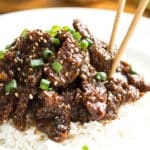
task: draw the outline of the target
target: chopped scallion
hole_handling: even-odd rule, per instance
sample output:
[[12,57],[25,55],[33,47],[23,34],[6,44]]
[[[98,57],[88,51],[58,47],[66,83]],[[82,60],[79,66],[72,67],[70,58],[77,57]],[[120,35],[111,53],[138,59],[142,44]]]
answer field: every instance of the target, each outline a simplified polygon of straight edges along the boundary
[[59,38],[52,38],[52,43],[56,45],[57,46],[61,45],[60,44],[60,42]]
[[32,59],[30,63],[30,66],[33,68],[38,68],[42,66],[44,64],[43,59]]
[[103,81],[107,80],[107,74],[104,72],[97,72],[95,76],[96,78],[97,79]]
[[42,79],[40,82],[40,89],[45,90],[49,90],[50,81],[45,79]]
[[133,68],[131,65],[130,69],[130,73],[134,75],[134,74],[138,74],[137,73]]
[[1,50],[0,51],[0,59],[3,59],[5,56],[5,51]]
[[16,80],[12,79],[14,80],[12,80],[8,83],[6,84],[5,89],[6,94],[7,93],[12,91],[16,89],[17,88],[17,84]]
[[69,26],[65,26],[64,25],[63,30],[68,31],[70,30]]
[[89,44],[88,48],[89,47],[93,44],[93,41],[92,40],[87,38],[86,40],[87,40]]
[[24,39],[27,39],[28,35],[28,30],[25,28],[22,32],[21,34]]
[[62,71],[61,70],[63,69],[63,67],[59,62],[55,61],[54,61],[51,66],[51,68],[52,68],[54,72],[58,73]]
[[81,40],[79,44],[80,48],[85,49],[87,49],[89,45],[89,43],[86,39],[82,39],[84,40]]
[[82,148],[82,150],[89,150],[88,146],[86,145],[85,144]]
[[48,58],[52,56],[54,54],[53,51],[49,50],[50,49],[45,49],[43,52],[43,56],[46,58]]

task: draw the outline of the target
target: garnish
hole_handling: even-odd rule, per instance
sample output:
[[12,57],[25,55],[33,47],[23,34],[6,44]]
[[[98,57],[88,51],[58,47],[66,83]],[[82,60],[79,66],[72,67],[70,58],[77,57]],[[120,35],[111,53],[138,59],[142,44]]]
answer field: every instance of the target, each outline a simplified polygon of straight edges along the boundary
[[30,65],[32,68],[38,68],[42,66],[44,64],[43,59],[32,59]]
[[45,90],[49,90],[50,81],[45,79],[42,79],[40,82],[40,89]]
[[51,66],[51,68],[52,68],[54,72],[59,73],[60,73],[63,68],[63,67],[58,61],[54,61]]
[[48,58],[52,56],[54,54],[53,51],[49,50],[50,49],[45,49],[43,52],[43,56],[46,58]]
[[104,72],[97,72],[95,76],[96,78],[97,79],[103,81],[107,80],[107,74]]
[[5,91],[6,93],[11,92],[17,88],[17,84],[16,80],[12,79],[14,80],[12,80],[8,83],[5,85]]

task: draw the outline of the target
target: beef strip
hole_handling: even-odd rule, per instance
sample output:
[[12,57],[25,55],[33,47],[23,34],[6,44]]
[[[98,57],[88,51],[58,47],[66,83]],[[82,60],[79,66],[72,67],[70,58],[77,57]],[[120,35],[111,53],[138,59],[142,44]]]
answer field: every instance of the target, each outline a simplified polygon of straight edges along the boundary
[[85,25],[82,21],[78,19],[74,19],[73,22],[73,26],[75,29],[77,31],[81,34],[83,38],[95,39],[93,37],[93,36],[87,26],[88,25]]
[[118,110],[121,104],[129,102],[132,102],[138,100],[140,97],[140,93],[139,89],[138,89],[132,85],[131,85],[126,82],[122,80],[116,79],[112,79],[107,82],[106,82],[105,86],[106,86],[108,92],[106,93],[108,93],[107,102],[106,101],[107,107],[106,112],[107,112],[105,116],[105,119],[115,119],[117,116]]
[[81,66],[83,62],[84,54],[79,48],[79,47],[76,46],[76,42],[72,35],[69,32],[68,34],[63,42],[61,47],[56,55],[55,60],[56,61],[60,63],[63,67],[63,68],[60,73],[55,73],[52,69],[49,64],[44,67],[44,71],[48,78],[52,83],[53,85],[57,87],[62,86],[67,86],[67,85],[72,83],[77,77],[79,75]]
[[42,100],[43,104],[44,105],[40,108],[39,108],[35,114],[35,115],[37,119],[37,127],[43,132],[47,134],[49,138],[53,139],[55,141],[60,142],[64,140],[67,136],[70,129],[70,105],[64,103],[64,99],[61,95],[60,97],[56,92],[49,92],[45,91],[41,93],[40,98]]
[[93,64],[91,65],[95,67],[97,71],[109,73],[109,72],[111,68],[114,57],[116,52],[115,51],[115,50],[110,51],[108,50],[107,49],[108,45],[107,47],[107,44],[99,40],[95,40],[91,47],[89,48],[90,58],[90,63]]

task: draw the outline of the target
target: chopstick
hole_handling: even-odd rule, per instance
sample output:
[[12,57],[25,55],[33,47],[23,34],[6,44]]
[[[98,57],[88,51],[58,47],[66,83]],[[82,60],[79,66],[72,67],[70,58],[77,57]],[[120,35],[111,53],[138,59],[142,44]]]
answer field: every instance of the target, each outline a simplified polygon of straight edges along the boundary
[[136,26],[140,19],[142,15],[143,14],[146,7],[149,1],[150,0],[141,0],[135,14],[130,26],[126,34],[124,39],[123,40],[117,53],[115,59],[114,57],[114,62],[113,62],[111,70],[109,76],[109,78],[111,78],[116,70],[117,66],[120,61],[122,55],[125,50],[126,47],[136,27]]
[[111,35],[111,36],[108,49],[109,50],[111,51],[113,49],[114,45],[117,32],[120,20],[122,14],[126,3],[126,0],[119,0],[118,5],[117,11],[114,23],[113,28]]

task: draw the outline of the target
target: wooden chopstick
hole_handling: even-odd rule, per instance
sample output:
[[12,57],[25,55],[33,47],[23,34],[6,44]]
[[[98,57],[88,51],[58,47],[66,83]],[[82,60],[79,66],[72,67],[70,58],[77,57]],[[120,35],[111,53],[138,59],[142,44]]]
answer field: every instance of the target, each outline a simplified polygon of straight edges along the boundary
[[149,1],[150,0],[141,0],[135,14],[130,26],[126,34],[124,39],[123,40],[119,49],[115,58],[114,57],[114,62],[113,62],[111,70],[109,76],[109,78],[111,78],[116,70],[117,66],[120,61],[122,55],[125,50],[126,47],[129,41],[129,40],[131,37],[136,27],[136,26],[140,19],[142,15],[143,14],[146,7]]
[[111,35],[111,36],[108,49],[109,50],[111,51],[113,49],[114,45],[117,32],[120,20],[122,14],[126,3],[126,0],[119,0],[118,5],[117,11],[114,23],[113,28]]

